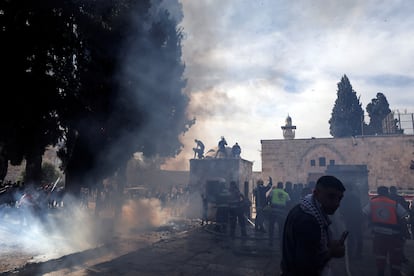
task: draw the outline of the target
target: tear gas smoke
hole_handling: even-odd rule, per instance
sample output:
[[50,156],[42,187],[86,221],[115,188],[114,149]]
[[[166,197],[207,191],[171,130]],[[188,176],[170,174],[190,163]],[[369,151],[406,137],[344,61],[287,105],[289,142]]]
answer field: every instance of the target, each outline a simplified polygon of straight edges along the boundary
[[[4,256],[8,254],[12,251],[19,251],[19,253],[37,256],[39,257],[32,260],[37,262],[38,258],[45,259],[49,259],[59,257],[71,253],[81,251],[96,245],[99,241],[95,238],[100,236],[90,212],[78,206],[66,206],[61,209],[37,210],[25,207],[15,208],[4,208],[0,214],[3,220],[1,230],[0,243],[9,250],[3,250],[2,255]],[[65,196],[64,202],[70,201],[69,196]]]
[[115,231],[122,234],[127,235],[133,232],[141,231],[149,229],[160,226],[168,222],[169,214],[165,209],[162,209],[161,203],[159,199],[153,198],[145,198],[137,200],[128,200],[122,208],[122,215],[120,219],[120,223],[117,224]]

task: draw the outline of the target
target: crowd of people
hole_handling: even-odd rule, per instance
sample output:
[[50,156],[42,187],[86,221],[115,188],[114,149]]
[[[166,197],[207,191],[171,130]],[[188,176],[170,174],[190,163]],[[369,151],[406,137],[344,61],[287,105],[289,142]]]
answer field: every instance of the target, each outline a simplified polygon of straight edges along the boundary
[[[344,258],[346,246],[348,260],[352,262],[361,258],[366,251],[363,252],[364,242],[371,237],[376,267],[379,276],[384,275],[387,269],[391,272],[390,276],[401,275],[402,264],[408,261],[404,248],[407,239],[414,239],[414,220],[413,203],[409,203],[404,197],[398,194],[398,190],[395,186],[387,187],[378,187],[377,195],[369,198],[368,202],[362,202],[357,186],[347,183],[343,183],[337,178],[333,176],[322,176],[317,182],[306,185],[279,182],[274,186],[271,177],[266,186],[263,180],[258,180],[253,193],[253,202],[255,207],[254,230],[257,235],[264,235],[268,238],[269,246],[273,246],[274,242],[278,241],[282,255],[281,268],[283,276],[292,275],[330,275],[330,261],[334,258]],[[231,182],[228,190],[224,188],[216,200],[216,232],[226,233],[234,239],[237,223],[240,228],[241,238],[246,237],[246,222],[249,217],[248,207],[250,203],[239,190],[236,182]],[[202,225],[207,222],[207,197],[202,193],[203,207]],[[275,236],[275,224],[277,224],[278,234]]]
[[[401,267],[403,263],[409,261],[404,253],[404,245],[407,239],[414,239],[414,205],[398,194],[396,186],[387,187],[383,186],[378,187],[376,196],[370,198],[368,203],[364,205],[361,201],[358,188],[349,183],[344,184],[338,179],[332,176],[323,176],[315,183],[305,186],[297,184],[292,186],[288,181],[285,186],[280,181],[275,188],[270,177],[266,187],[260,179],[254,192],[256,211],[255,230],[259,232],[265,232],[263,222],[267,217],[269,233],[269,243],[273,245],[273,235],[274,223],[278,224],[279,233],[278,237],[283,254],[281,267],[284,275],[329,275],[329,259],[344,257],[345,238],[349,260],[361,259],[365,232],[372,236],[373,252],[376,261],[377,275],[385,275],[388,261],[391,275],[401,275]],[[346,233],[334,233],[338,228],[338,222],[342,223],[342,229],[347,229]]]
[[47,184],[36,187],[32,185],[27,185],[22,181],[11,182],[10,180],[0,184],[0,214],[3,218],[11,209],[17,208],[21,225],[29,225],[32,218],[38,218],[42,223],[46,221],[47,212],[51,209],[57,208],[63,205],[64,187],[57,187],[57,183]]
[[[3,217],[13,209],[17,210],[22,224],[26,225],[31,217],[44,220],[50,210],[63,207],[63,203],[65,192],[64,188],[53,183],[36,187],[32,185],[26,185],[23,181],[12,182],[8,181],[0,185],[0,217]],[[166,210],[172,217],[186,216],[186,208],[189,203],[189,190],[182,186],[173,186],[167,190],[153,189],[146,188],[137,192],[131,192],[125,196],[130,199],[148,198],[159,200],[160,204],[160,208]],[[80,207],[85,209],[89,208],[91,202],[95,202],[99,207],[99,211],[114,211],[115,207],[116,192],[116,188],[110,184],[106,185],[102,185],[101,189],[84,187],[80,191]]]
[[[279,182],[274,186],[271,176],[265,186],[264,180],[258,180],[253,191],[253,202],[255,207],[254,230],[257,235],[265,235],[271,248],[277,242],[282,253],[281,268],[283,276],[294,275],[329,275],[330,261],[334,258],[343,258],[346,248],[349,261],[360,259],[364,253],[363,248],[367,233],[371,236],[374,256],[378,275],[384,275],[388,267],[392,276],[401,275],[402,264],[408,261],[404,248],[407,240],[414,239],[414,205],[398,194],[398,189],[394,186],[387,187],[383,186],[378,187],[376,195],[371,197],[367,203],[362,201],[357,186],[342,182],[334,176],[322,176],[316,182],[305,185]],[[12,183],[6,182],[0,186],[0,206],[20,208],[26,214],[30,214],[42,219],[46,209],[59,207],[63,199],[61,191],[55,184],[44,185],[36,188],[20,182]],[[215,198],[215,231],[226,234],[235,239],[237,227],[242,238],[247,238],[247,221],[250,217],[251,203],[240,190],[236,182],[232,181],[227,188],[225,184]],[[169,190],[164,192],[154,189],[143,189],[140,198],[155,198],[159,200],[162,208],[169,208],[171,216],[186,216],[186,209],[190,204],[191,191],[183,187],[172,186]],[[201,225],[209,222],[208,211],[209,198],[202,192],[201,199],[203,209]],[[102,189],[101,199],[111,198],[111,189]],[[20,222],[24,224],[27,219],[23,215]],[[87,201],[88,196],[86,191],[85,196]]]

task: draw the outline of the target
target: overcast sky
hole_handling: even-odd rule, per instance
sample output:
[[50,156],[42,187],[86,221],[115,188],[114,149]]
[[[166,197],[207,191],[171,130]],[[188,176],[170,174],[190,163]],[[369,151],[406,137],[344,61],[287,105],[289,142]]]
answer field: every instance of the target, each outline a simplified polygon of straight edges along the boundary
[[231,147],[236,141],[241,145],[243,158],[254,162],[253,171],[261,171],[260,139],[283,139],[281,127],[289,113],[297,127],[296,138],[330,137],[328,121],[337,95],[337,84],[343,75],[347,75],[365,110],[367,104],[380,92],[386,96],[392,110],[414,112],[414,16],[414,4],[410,1],[365,1],[341,0],[335,1],[317,0],[289,1],[265,0],[261,1],[247,0],[181,0],[184,15],[181,25],[185,34],[183,42],[183,59],[186,65],[185,76],[188,82],[185,92],[191,96],[189,116],[196,117],[197,123],[181,138],[185,146],[182,153],[173,162],[169,162],[165,169],[189,169],[189,160],[193,156],[194,138],[204,142],[206,150],[216,147],[220,137],[224,136]]

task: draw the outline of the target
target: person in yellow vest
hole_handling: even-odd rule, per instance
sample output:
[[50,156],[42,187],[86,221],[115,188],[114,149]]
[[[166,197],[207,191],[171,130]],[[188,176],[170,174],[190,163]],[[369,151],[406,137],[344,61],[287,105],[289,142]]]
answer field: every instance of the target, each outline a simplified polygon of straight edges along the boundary
[[270,192],[269,197],[269,201],[271,209],[269,216],[269,243],[272,247],[274,236],[274,227],[276,222],[278,225],[278,231],[279,241],[282,241],[283,227],[287,212],[287,203],[291,200],[289,195],[283,188],[283,182],[278,182],[276,187]]
[[401,276],[401,266],[403,259],[402,251],[403,241],[401,234],[400,219],[404,219],[408,216],[408,212],[399,204],[394,200],[389,197],[388,187],[382,186],[377,188],[378,196],[373,197],[367,205],[363,208],[363,212],[368,218],[371,224],[373,237],[373,250],[376,261],[377,275],[380,276],[385,275],[385,270],[387,262],[388,257],[391,271],[391,276]]

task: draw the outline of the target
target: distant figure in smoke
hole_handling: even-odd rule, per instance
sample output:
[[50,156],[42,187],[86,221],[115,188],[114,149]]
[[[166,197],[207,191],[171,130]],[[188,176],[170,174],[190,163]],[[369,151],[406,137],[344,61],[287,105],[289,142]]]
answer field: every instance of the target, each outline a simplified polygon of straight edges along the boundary
[[218,151],[217,151],[215,156],[217,159],[218,154],[221,152],[223,153],[225,157],[227,157],[226,146],[228,145],[226,140],[225,140],[224,136],[222,136],[220,141],[218,143]]
[[194,140],[197,145],[196,148],[193,148],[194,154],[194,158],[198,157],[198,159],[200,159],[204,158],[204,151],[205,147],[203,143],[201,143],[203,142],[197,139]]
[[208,224],[208,200],[207,196],[203,193],[201,194],[202,202],[202,218],[201,225]]
[[216,223],[215,230],[218,232],[222,233],[226,233],[229,215],[229,203],[228,203],[230,195],[228,190],[225,186],[225,182],[219,182],[219,185],[218,190],[220,191],[215,200],[217,210],[216,211]]
[[232,151],[232,156],[235,158],[240,158],[241,150],[241,149],[238,143],[236,142],[234,146],[233,144]]
[[30,218],[37,217],[39,216],[40,212],[40,207],[35,199],[35,190],[31,187],[30,187],[26,189],[24,193],[19,200],[17,205],[20,210],[20,222],[22,226],[24,225],[29,226],[29,222]]
[[258,179],[256,188],[253,190],[253,194],[255,201],[256,212],[255,225],[255,231],[264,233],[266,232],[264,228],[264,209],[267,205],[266,194],[272,187],[273,183],[272,184],[272,179],[273,178],[269,177],[269,183],[265,187],[263,180],[259,180]]
[[246,221],[244,215],[244,204],[245,200],[244,196],[240,191],[236,182],[231,180],[229,191],[230,195],[229,200],[229,214],[230,234],[231,238],[235,238],[235,233],[236,223],[238,222],[241,229],[241,233],[242,237],[247,237],[246,228]]

